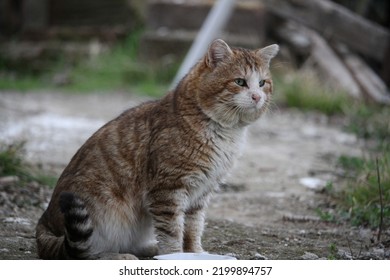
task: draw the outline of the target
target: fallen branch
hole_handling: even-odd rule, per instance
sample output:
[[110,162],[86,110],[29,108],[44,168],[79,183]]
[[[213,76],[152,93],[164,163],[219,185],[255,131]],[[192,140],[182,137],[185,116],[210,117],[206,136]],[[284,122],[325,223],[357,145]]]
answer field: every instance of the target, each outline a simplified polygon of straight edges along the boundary
[[386,85],[378,75],[359,57],[349,52],[343,55],[343,59],[346,65],[349,69],[353,76],[356,82],[360,87],[362,91],[368,99],[381,104],[390,105],[390,94],[387,89]]
[[390,32],[385,28],[368,20],[340,5],[328,0],[315,1],[309,0],[265,0],[268,9],[274,14],[285,19],[293,20],[302,24],[319,32],[328,39],[335,39],[345,44],[354,50],[380,62],[384,61],[387,50],[390,44]]
[[335,52],[329,45],[317,32],[313,31],[307,29],[305,32],[309,38],[311,42],[311,58],[318,66],[329,78],[332,83],[341,89],[344,90],[354,98],[362,98],[361,90],[355,81],[349,70],[345,65],[339,58]]

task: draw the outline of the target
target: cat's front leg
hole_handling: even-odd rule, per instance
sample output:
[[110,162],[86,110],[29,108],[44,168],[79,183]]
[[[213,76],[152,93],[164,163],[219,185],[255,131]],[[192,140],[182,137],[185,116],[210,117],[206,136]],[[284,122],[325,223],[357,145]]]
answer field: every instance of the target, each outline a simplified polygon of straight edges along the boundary
[[184,217],[184,208],[183,206],[186,198],[185,194],[179,191],[175,191],[169,194],[165,193],[156,194],[150,201],[150,205],[149,210],[151,215],[152,215],[158,249],[158,254],[164,254],[178,252],[182,252],[183,248]]
[[185,212],[185,224],[183,244],[183,248],[184,252],[195,252],[199,253],[204,251],[201,244],[201,239],[203,232],[204,227],[205,211],[204,206],[197,208],[191,208]]

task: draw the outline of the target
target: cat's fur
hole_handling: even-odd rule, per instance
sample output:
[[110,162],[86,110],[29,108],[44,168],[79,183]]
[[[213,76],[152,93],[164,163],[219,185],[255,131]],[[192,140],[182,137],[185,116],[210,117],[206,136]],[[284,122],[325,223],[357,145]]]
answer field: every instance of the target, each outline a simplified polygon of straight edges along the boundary
[[[230,48],[223,40],[215,40],[210,46],[206,54],[181,81],[175,90],[159,100],[145,103],[128,110],[102,127],[78,150],[60,177],[49,205],[39,221],[36,233],[39,257],[46,259],[72,259],[117,258],[130,259],[174,252],[202,252],[201,237],[204,223],[205,209],[211,195],[224,179],[240,151],[245,135],[246,126],[258,119],[267,107],[272,91],[272,82],[269,71],[269,63],[278,51],[278,45],[273,45],[254,51]],[[264,79],[266,84],[258,85]]]

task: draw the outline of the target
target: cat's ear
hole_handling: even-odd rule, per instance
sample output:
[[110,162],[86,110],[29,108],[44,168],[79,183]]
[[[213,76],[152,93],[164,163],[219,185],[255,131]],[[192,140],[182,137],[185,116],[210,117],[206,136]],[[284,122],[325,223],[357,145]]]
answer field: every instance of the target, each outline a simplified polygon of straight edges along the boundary
[[271,45],[255,51],[258,56],[269,66],[271,59],[275,57],[277,54],[279,50],[279,46],[277,44],[273,44]]
[[222,40],[220,39],[215,39],[210,45],[207,53],[206,60],[206,64],[210,67],[214,67],[220,62],[226,59],[232,55],[233,53],[229,46]]

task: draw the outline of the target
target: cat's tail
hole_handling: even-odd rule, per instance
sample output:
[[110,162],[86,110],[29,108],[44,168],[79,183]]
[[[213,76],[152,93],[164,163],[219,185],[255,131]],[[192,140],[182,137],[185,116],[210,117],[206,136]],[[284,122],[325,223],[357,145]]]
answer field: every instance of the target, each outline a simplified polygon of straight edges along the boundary
[[92,223],[87,210],[83,201],[72,193],[68,192],[63,192],[60,196],[60,207],[61,211],[64,215],[65,230],[65,234],[64,245],[68,254],[72,258],[84,258],[89,250],[89,240],[93,232]]
[[60,209],[64,216],[64,222],[65,234],[61,236],[56,236],[48,227],[44,220],[45,216],[42,217],[37,226],[37,240],[39,257],[45,259],[83,259],[89,257],[90,242],[89,241],[93,231],[92,223],[87,210],[83,201],[73,193],[67,192],[62,192],[59,199]]

